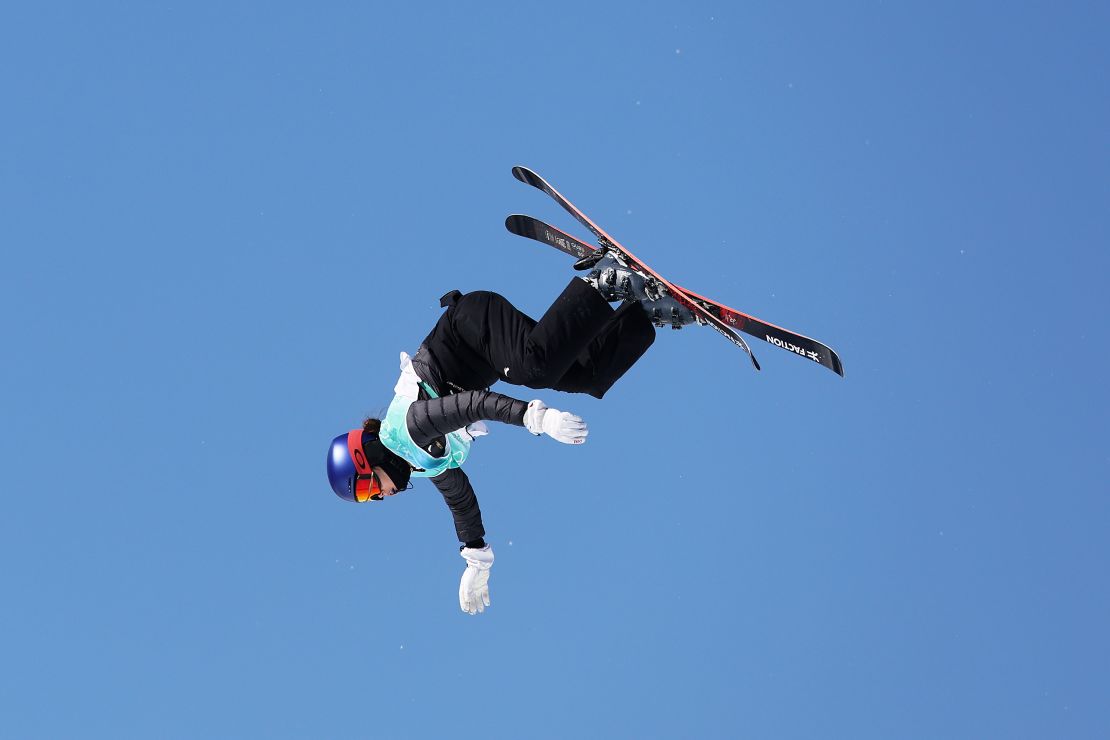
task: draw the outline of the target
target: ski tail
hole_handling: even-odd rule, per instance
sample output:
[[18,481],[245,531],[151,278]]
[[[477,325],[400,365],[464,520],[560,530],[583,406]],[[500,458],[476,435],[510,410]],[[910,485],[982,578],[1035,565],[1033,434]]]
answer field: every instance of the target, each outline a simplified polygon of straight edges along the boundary
[[597,237],[601,241],[622,249],[621,245],[610,236],[538,174],[526,167],[520,166],[514,166],[512,172],[515,178],[544,192],[555,201]]
[[596,248],[556,228],[530,216],[518,214],[507,216],[506,227],[511,233],[546,244],[577,258],[582,258],[595,251]]

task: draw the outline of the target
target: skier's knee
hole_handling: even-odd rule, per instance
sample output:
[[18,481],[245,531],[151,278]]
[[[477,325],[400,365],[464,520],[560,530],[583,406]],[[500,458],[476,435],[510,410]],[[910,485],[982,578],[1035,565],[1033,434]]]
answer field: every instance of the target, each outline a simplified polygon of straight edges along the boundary
[[519,371],[522,384],[533,389],[540,389],[553,388],[563,373],[553,371],[542,358],[534,356],[525,357],[525,361]]

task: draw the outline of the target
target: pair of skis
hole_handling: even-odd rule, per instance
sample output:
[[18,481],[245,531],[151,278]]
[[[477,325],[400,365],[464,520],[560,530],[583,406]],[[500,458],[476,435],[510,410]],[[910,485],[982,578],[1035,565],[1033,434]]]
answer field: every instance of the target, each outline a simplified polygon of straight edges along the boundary
[[[677,302],[691,311],[699,323],[710,326],[746,352],[757,371],[761,368],[750,348],[734,328],[815,362],[843,377],[844,373],[840,359],[830,347],[818,341],[748,315],[671,283],[633,255],[597,225],[539,175],[526,167],[518,166],[511,171],[517,179],[544,192],[594,234],[600,246],[619,255],[631,268],[654,278],[664,285]],[[598,249],[552,226],[530,216],[514,214],[506,218],[506,227],[510,232],[548,245],[575,257],[582,258]]]

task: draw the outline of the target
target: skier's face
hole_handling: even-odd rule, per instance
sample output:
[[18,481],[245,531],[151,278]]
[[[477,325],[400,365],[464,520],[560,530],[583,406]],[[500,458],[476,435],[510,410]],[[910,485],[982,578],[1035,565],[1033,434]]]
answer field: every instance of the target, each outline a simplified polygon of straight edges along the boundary
[[369,474],[362,474],[357,477],[355,484],[355,491],[354,495],[357,502],[378,501],[384,497],[393,495],[398,492],[392,480],[381,466],[373,466]]
[[397,491],[396,487],[390,477],[381,466],[375,466],[373,470],[380,488],[380,494],[382,497],[395,495]]

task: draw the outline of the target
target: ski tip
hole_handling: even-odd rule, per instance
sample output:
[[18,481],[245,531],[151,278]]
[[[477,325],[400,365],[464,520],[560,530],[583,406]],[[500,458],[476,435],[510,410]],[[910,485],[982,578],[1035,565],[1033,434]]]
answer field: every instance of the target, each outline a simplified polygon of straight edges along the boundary
[[522,182],[542,189],[542,187],[539,183],[543,180],[535,172],[528,167],[517,165],[512,168],[512,173],[515,178]]

